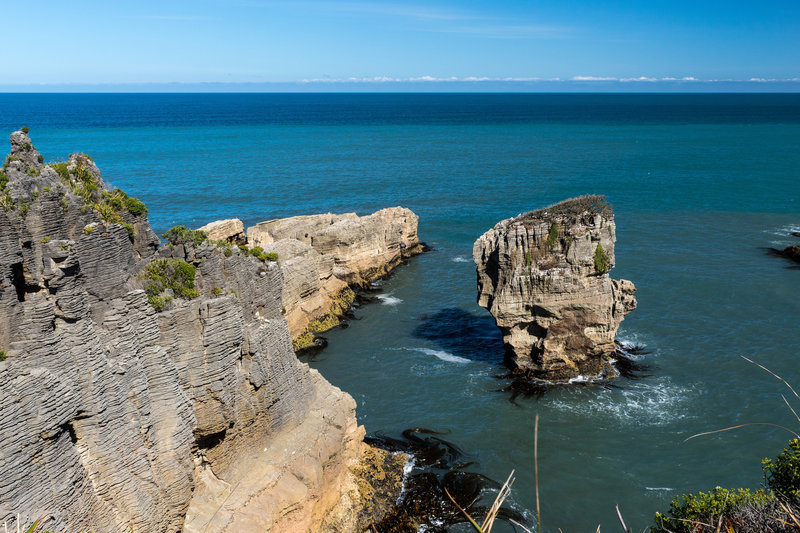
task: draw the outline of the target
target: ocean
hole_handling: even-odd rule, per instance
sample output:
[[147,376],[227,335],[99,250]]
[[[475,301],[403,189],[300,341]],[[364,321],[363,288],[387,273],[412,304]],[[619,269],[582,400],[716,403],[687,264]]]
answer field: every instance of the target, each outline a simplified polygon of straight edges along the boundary
[[[617,529],[616,504],[633,530],[642,531],[676,494],[719,487],[761,486],[760,459],[778,455],[792,434],[763,424],[687,440],[693,434],[750,422],[768,422],[799,431],[800,427],[781,397],[793,398],[777,379],[741,358],[746,355],[799,387],[800,270],[764,251],[800,241],[790,233],[800,231],[800,94],[0,94],[0,133],[28,126],[34,144],[49,162],[79,150],[91,154],[108,182],[145,201],[156,233],[180,223],[194,228],[216,219],[240,217],[246,225],[273,218],[324,212],[366,213],[400,204],[420,215],[419,234],[434,250],[413,259],[382,284],[375,303],[359,307],[348,328],[326,333],[329,346],[309,363],[358,401],[357,416],[368,432],[395,435],[412,426],[433,429],[462,450],[471,470],[502,482],[513,468],[517,473],[511,503],[535,522],[534,417],[539,414],[539,480],[543,530],[571,532]],[[553,388],[541,397],[514,399],[503,391],[502,340],[489,313],[476,305],[476,274],[470,251],[476,238],[500,220],[580,194],[605,194],[614,207],[617,230],[615,277],[635,282],[639,307],[622,322],[619,339],[645,348],[646,377],[597,385]]]

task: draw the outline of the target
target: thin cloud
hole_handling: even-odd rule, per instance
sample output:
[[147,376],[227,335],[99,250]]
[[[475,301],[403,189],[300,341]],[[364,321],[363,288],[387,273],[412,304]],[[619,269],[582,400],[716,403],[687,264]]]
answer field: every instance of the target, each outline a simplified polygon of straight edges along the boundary
[[212,18],[208,16],[175,15],[134,15],[125,18],[144,20],[159,20],[182,21],[210,20]]
[[457,33],[474,35],[500,39],[548,38],[564,38],[575,32],[572,28],[558,26],[536,25],[500,25],[472,26],[468,26],[432,29],[431,31],[442,33]]
[[447,9],[432,8],[424,5],[412,5],[388,2],[353,2],[341,1],[337,2],[305,1],[288,2],[284,1],[270,1],[266,2],[258,2],[257,5],[266,6],[274,6],[292,9],[300,8],[326,12],[384,16],[389,17],[398,17],[431,21],[448,21],[467,20],[476,18],[475,16],[459,11]]
[[616,81],[619,79],[615,77],[586,76],[575,76],[570,79],[573,81]]
[[299,83],[398,83],[463,82],[479,83],[490,82],[558,82],[567,83],[574,82],[578,83],[587,82],[642,83],[655,83],[659,82],[682,83],[686,82],[693,83],[741,83],[745,82],[764,83],[787,82],[800,82],[800,78],[778,79],[755,78],[743,79],[702,79],[691,76],[679,77],[652,77],[644,76],[624,78],[608,76],[575,76],[565,79],[557,77],[553,78],[531,77],[501,77],[471,76],[459,77],[455,76],[441,77],[427,75],[407,77],[377,76],[369,77],[327,78],[313,78],[300,80]]

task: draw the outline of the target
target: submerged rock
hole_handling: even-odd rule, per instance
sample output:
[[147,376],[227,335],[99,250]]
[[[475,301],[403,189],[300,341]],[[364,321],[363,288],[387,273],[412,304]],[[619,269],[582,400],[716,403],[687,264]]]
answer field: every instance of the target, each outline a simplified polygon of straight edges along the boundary
[[580,376],[614,375],[608,362],[615,354],[615,337],[622,318],[636,307],[634,283],[626,280],[612,280],[607,273],[614,265],[615,226],[612,209],[603,196],[582,196],[499,222],[476,241],[473,248],[478,280],[478,304],[490,310],[503,334],[507,364],[513,369],[534,378],[552,381],[564,381]]

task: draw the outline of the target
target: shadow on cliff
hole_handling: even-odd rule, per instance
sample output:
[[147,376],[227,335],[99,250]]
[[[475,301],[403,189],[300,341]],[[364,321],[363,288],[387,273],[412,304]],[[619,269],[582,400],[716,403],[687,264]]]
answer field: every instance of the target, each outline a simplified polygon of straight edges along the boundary
[[479,361],[499,365],[503,363],[504,351],[502,335],[491,316],[479,316],[458,308],[445,308],[432,315],[425,315],[420,318],[420,324],[411,332],[414,337],[433,342],[449,353],[456,356],[474,361]]

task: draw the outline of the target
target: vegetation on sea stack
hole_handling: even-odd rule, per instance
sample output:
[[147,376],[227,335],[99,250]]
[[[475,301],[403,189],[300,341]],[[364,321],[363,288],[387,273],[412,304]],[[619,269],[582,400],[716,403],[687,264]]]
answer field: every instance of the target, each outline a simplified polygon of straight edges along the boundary
[[602,246],[602,244],[598,243],[593,258],[595,271],[600,274],[608,272],[610,268],[610,259],[607,253]]

